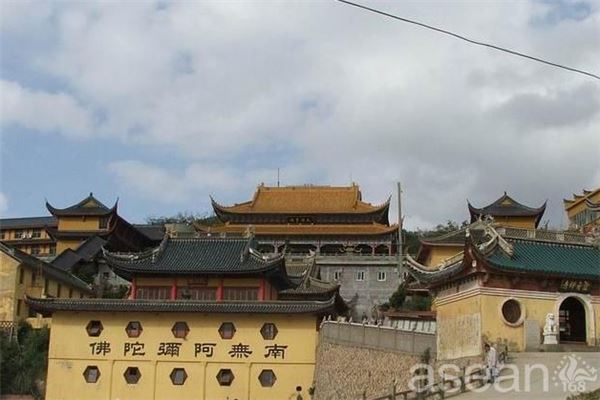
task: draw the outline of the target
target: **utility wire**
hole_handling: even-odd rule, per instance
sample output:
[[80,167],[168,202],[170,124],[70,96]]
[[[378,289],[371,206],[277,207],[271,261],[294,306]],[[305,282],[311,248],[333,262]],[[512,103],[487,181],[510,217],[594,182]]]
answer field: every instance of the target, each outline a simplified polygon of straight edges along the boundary
[[600,80],[600,76],[595,74],[574,68],[552,62],[512,50],[501,47],[491,44],[473,40],[458,34],[420,22],[401,17],[346,0],[336,0],[336,1],[372,12],[378,14],[398,20],[408,23],[416,25],[441,33],[463,40],[469,43],[494,49],[500,51],[532,60],[552,66],[588,76]]

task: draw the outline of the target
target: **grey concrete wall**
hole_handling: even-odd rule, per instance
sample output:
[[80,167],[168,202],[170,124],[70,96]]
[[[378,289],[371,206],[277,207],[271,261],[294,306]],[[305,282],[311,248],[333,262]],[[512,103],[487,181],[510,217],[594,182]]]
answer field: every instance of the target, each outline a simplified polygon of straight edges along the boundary
[[367,325],[352,323],[330,321],[326,321],[321,325],[320,336],[320,343],[327,343],[373,349],[376,350],[397,352],[415,355],[421,355],[429,348],[432,355],[436,354],[436,338],[435,334],[429,333],[404,331],[391,327]]

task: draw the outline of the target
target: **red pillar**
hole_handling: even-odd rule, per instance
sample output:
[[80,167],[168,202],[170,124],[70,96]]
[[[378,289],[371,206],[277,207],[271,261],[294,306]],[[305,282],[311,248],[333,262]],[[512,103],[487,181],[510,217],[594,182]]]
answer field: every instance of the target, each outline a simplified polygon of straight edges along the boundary
[[133,300],[135,300],[137,295],[137,289],[136,280],[135,276],[133,277],[132,278],[131,289],[130,298]]
[[177,280],[175,279],[173,279],[171,287],[170,299],[172,300],[176,300],[177,292]]
[[219,282],[219,286],[217,287],[216,296],[216,300],[219,301],[223,300],[223,280],[222,278]]
[[261,278],[259,283],[259,287],[258,300],[260,301],[264,301],[265,299],[265,282],[264,278]]

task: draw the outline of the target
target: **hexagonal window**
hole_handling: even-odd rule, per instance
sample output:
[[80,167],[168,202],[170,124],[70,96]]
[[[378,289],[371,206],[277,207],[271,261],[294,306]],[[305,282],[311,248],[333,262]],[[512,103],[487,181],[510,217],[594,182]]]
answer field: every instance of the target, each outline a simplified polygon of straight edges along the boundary
[[130,321],[127,325],[125,331],[126,329],[127,336],[131,338],[136,338],[140,336],[142,332],[143,329],[141,323],[138,321]]
[[273,370],[267,369],[269,370],[262,370],[258,378],[261,384],[261,386],[266,387],[272,387],[275,383],[276,379],[276,375],[274,374]]
[[174,324],[172,328],[172,332],[175,338],[186,338],[190,330],[189,327],[186,322],[180,321],[179,321]]
[[137,384],[141,377],[141,373],[137,367],[129,367],[125,370],[124,375],[125,381],[129,384]]
[[220,386],[231,386],[232,383],[235,377],[231,369],[220,369],[216,377],[218,382]]
[[103,330],[103,326],[101,322],[101,321],[96,320],[92,320],[86,325],[86,330],[89,336],[96,337],[100,336],[100,335]]
[[229,322],[224,322],[226,323],[222,323],[219,329],[219,333],[222,339],[232,339],[236,331],[236,329],[233,323]]
[[171,382],[172,380],[173,385],[183,385],[187,378],[188,377],[186,372],[185,369],[181,368],[174,368],[171,373],[170,376]]
[[277,336],[278,332],[278,330],[274,323],[264,323],[260,331],[263,338],[263,339],[268,340],[272,340]]
[[96,383],[98,380],[100,376],[100,372],[97,366],[87,366],[83,373],[84,378],[87,383]]

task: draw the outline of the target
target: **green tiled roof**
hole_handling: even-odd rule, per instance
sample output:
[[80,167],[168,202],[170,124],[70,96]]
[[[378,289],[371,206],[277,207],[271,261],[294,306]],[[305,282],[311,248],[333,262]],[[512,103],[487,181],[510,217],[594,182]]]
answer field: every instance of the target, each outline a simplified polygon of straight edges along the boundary
[[283,255],[273,258],[264,257],[253,248],[253,241],[245,238],[166,238],[160,246],[150,251],[139,253],[117,253],[105,252],[105,257],[110,266],[117,272],[149,274],[243,274],[282,270],[283,275],[286,275]]
[[487,261],[494,267],[517,272],[532,273],[540,273],[557,276],[578,277],[589,279],[600,279],[600,251],[597,247],[586,245],[577,245],[536,241],[518,240],[509,241],[514,247],[514,255],[510,258],[498,249],[486,257]]

